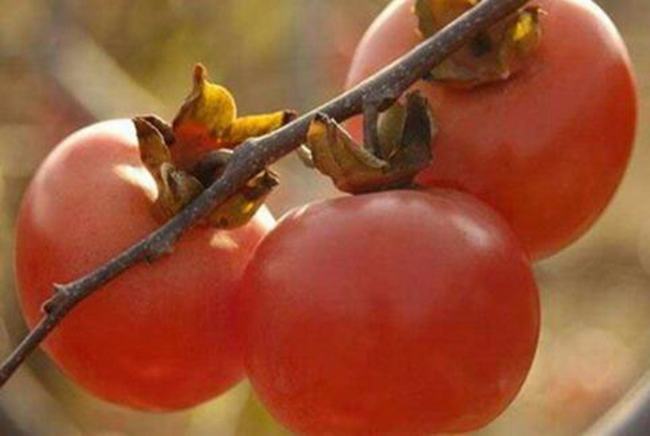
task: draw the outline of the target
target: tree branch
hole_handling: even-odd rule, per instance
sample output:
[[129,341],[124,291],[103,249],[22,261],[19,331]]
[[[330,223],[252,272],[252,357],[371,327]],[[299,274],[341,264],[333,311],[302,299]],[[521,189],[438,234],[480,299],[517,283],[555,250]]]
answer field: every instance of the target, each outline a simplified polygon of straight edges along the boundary
[[248,140],[236,148],[224,174],[181,212],[157,230],[95,270],[77,280],[66,284],[54,285],[55,295],[43,306],[44,316],[0,367],[0,388],[30,354],[51,332],[72,308],[106,283],[139,262],[151,260],[170,252],[174,243],[193,223],[234,194],[251,178],[275,161],[294,150],[303,143],[311,121],[316,113],[323,113],[340,122],[363,112],[363,101],[371,102],[380,110],[386,109],[412,85],[477,33],[522,7],[529,0],[484,0],[435,35],[361,84],[268,135]]

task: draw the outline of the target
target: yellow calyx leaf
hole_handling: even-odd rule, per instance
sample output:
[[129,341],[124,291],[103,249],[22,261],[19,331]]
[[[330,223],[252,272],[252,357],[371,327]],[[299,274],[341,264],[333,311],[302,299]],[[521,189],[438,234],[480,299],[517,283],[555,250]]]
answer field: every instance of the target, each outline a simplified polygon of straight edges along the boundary
[[[531,6],[522,9],[488,29],[479,33],[468,44],[431,71],[428,78],[461,87],[473,87],[497,81],[505,80],[525,67],[525,63],[532,55],[539,44],[541,37],[541,28],[539,20],[540,11],[538,7]],[[414,11],[418,19],[418,29],[423,37],[430,37],[463,13],[478,4],[481,0],[416,0]]]
[[183,168],[188,168],[198,161],[201,155],[212,150],[223,148],[228,148],[232,149],[249,138],[264,135],[280,127],[295,118],[295,113],[291,111],[279,111],[267,114],[239,117],[235,101],[232,95],[226,88],[210,82],[207,77],[207,70],[201,64],[197,64],[194,69],[193,80],[193,89],[173,121],[172,126],[174,134],[178,144],[172,148],[175,163]]
[[520,57],[524,57],[534,50],[541,40],[541,28],[539,23],[540,9],[535,7],[530,7],[521,11],[514,21],[508,29],[508,33],[504,40],[511,45],[507,48],[502,48],[502,58],[512,54]]
[[281,127],[294,119],[296,114],[292,111],[282,111],[268,114],[246,116],[235,119],[233,123],[228,128],[222,138],[226,138],[230,143],[237,144],[243,142],[248,138],[261,136],[266,134]]
[[512,29],[512,41],[517,43],[526,40],[527,37],[534,32],[534,28],[536,25],[536,17],[532,16],[534,15],[526,11],[515,24]]
[[226,88],[209,82],[207,78],[207,71],[203,65],[197,64],[194,69],[193,80],[195,86],[172,123],[175,133],[182,129],[190,127],[204,130],[214,135],[218,136],[233,123],[237,116],[237,111],[234,98]]

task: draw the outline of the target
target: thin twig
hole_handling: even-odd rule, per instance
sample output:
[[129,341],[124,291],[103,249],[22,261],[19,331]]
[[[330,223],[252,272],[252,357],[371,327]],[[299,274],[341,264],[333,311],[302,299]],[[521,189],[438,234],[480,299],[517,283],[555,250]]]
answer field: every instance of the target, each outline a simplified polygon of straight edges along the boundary
[[54,286],[55,294],[44,306],[44,316],[0,367],[0,387],[6,382],[27,357],[50,333],[72,308],[106,283],[136,264],[145,260],[151,260],[170,252],[174,243],[194,222],[234,194],[250,179],[272,163],[294,150],[303,143],[311,121],[316,113],[323,113],[340,122],[363,112],[363,101],[371,101],[381,110],[388,108],[408,88],[476,34],[523,6],[529,0],[484,0],[451,24],[361,84],[268,135],[248,140],[236,149],[222,176],[174,218],[148,236],[95,270],[73,282]]

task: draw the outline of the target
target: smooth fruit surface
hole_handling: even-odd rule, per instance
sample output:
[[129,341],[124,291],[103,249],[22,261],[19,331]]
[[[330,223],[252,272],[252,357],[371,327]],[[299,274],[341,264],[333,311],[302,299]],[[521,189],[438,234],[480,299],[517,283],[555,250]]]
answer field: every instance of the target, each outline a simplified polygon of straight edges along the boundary
[[279,421],[300,435],[418,435],[476,429],[491,421],[508,405],[519,390],[531,364],[535,352],[539,329],[538,294],[526,255],[513,233],[494,211],[465,194],[442,190],[428,192],[396,191],[342,198],[308,205],[287,214],[259,246],[244,275],[239,301],[245,364],[249,378],[264,404]]
[[[176,245],[173,254],[149,264],[139,264],[108,284],[73,310],[45,343],[46,350],[64,372],[90,391],[107,400],[132,407],[157,410],[172,410],[191,406],[218,395],[244,376],[241,359],[234,343],[231,318],[234,290],[255,245],[274,223],[270,214],[266,210],[245,227],[229,232],[197,227],[189,231]],[[140,163],[134,127],[129,120],[117,120],[92,125],[70,136],[54,149],[36,174],[24,198],[18,221],[15,261],[22,308],[29,324],[33,326],[41,317],[40,306],[51,296],[53,283],[63,283],[86,274],[159,226],[152,216],[151,201],[156,194],[154,181]]]
[[[434,162],[419,178],[420,183],[431,186],[453,187],[473,193],[503,214],[523,241],[532,258],[540,258],[553,254],[580,236],[592,225],[611,199],[625,171],[635,133],[637,103],[636,91],[626,47],[612,22],[594,2],[585,0],[538,0],[530,3],[541,7],[542,43],[528,61],[528,65],[510,80],[469,90],[455,89],[439,84],[421,83],[418,87],[428,97],[440,130],[433,142]],[[348,86],[352,86],[421,42],[416,34],[417,20],[412,12],[413,0],[396,0],[391,3],[369,29],[357,49],[348,77]],[[357,119],[348,126],[357,137],[361,137],[361,122]]]

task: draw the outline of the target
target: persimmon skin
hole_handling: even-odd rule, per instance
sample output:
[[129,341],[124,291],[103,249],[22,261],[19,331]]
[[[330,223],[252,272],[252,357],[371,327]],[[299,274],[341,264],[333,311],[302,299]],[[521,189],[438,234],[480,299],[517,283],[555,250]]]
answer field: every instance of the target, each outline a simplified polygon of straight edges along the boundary
[[394,191],[335,199],[305,206],[287,214],[260,244],[241,281],[239,317],[246,370],[251,383],[268,410],[290,430],[303,435],[419,435],[467,431],[481,427],[499,415],[519,391],[533,359],[539,334],[539,308],[538,293],[526,254],[512,231],[497,213],[464,193],[441,190],[428,192]]
[[[614,25],[595,2],[580,0],[537,0],[530,3],[540,6],[544,12],[541,16],[542,36],[541,45],[528,61],[528,66],[507,81],[469,90],[461,90],[438,84],[422,83],[416,85],[429,99],[440,130],[433,142],[434,163],[417,178],[423,185],[459,188],[476,195],[503,214],[523,241],[531,256],[536,259],[552,255],[578,238],[590,228],[610,201],[625,172],[634,140],[637,114],[637,93],[631,65],[626,48]],[[415,31],[418,22],[411,11],[413,0],[397,0],[392,2],[371,26],[357,48],[348,76],[348,86],[355,84],[418,44],[420,40]],[[358,139],[362,136],[361,120],[357,119],[347,125]]]
[[[188,231],[175,246],[173,255],[133,267],[85,300],[65,318],[44,344],[45,349],[62,371],[95,395],[112,402],[134,408],[161,411],[184,409],[217,396],[243,377],[242,361],[234,340],[231,321],[234,290],[254,247],[273,224],[273,219],[265,208],[245,227],[227,232],[199,226]],[[93,125],[74,133],[54,149],[39,169],[25,195],[17,223],[15,265],[22,309],[29,325],[33,326],[42,317],[41,306],[52,294],[52,284],[67,282],[89,272],[158,227],[151,210],[151,201],[156,195],[154,181],[140,163],[135,132],[130,120],[114,120]]]

